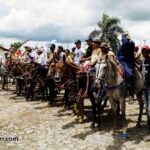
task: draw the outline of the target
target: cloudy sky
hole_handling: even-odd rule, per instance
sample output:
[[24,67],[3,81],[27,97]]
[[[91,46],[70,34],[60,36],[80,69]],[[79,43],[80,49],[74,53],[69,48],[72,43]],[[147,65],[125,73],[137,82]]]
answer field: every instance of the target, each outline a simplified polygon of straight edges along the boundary
[[146,39],[148,43],[150,39],[150,1],[146,0],[99,0],[0,0],[0,7],[1,5],[0,14],[0,39],[8,39],[10,38],[23,40],[28,38],[36,41],[49,41],[55,39],[60,42],[65,42],[69,41],[71,42],[77,39],[84,40],[92,30],[96,28],[96,24],[101,18],[103,13],[106,13],[111,16],[116,16],[120,18],[122,26],[127,30],[136,41],[141,42]]

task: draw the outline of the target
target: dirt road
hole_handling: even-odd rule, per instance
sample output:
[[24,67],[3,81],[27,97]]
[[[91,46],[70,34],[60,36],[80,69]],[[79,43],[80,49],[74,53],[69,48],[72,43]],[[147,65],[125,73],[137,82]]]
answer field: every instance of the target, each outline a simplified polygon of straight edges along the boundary
[[[66,111],[61,107],[59,106],[51,108],[47,105],[47,102],[42,102],[39,100],[30,102],[26,102],[23,97],[18,97],[11,91],[0,91],[0,150],[122,150],[146,150],[150,149],[150,142],[148,143],[143,140],[147,134],[147,129],[143,127],[139,129],[135,127],[138,111],[138,104],[136,101],[134,104],[130,105],[127,104],[127,109],[128,129],[129,139],[127,140],[120,139],[118,136],[112,136],[110,132],[112,121],[111,117],[107,113],[107,109],[103,116],[102,121],[102,125],[101,129],[93,129],[89,128],[91,123],[89,118],[91,118],[91,111],[88,100],[86,100],[86,105],[85,112],[86,116],[84,124],[78,124],[74,122],[75,117],[72,113],[72,111]],[[144,115],[143,120],[143,124],[146,124],[146,118]],[[118,132],[120,131],[118,128]]]

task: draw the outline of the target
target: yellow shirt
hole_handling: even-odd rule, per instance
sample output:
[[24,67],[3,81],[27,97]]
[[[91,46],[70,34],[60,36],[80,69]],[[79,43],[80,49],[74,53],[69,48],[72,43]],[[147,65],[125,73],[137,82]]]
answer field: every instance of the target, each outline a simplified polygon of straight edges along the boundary
[[68,55],[66,59],[67,62],[73,62],[71,55]]
[[95,48],[97,49],[93,49],[91,57],[91,63],[95,63],[98,59],[99,61],[99,56],[101,52],[100,48]]
[[[108,59],[113,61],[117,61],[116,60],[115,58],[116,58],[114,53],[112,51],[108,51],[108,55],[107,53],[108,57]],[[106,55],[107,54],[105,54],[100,51],[99,58],[101,60],[105,59]]]

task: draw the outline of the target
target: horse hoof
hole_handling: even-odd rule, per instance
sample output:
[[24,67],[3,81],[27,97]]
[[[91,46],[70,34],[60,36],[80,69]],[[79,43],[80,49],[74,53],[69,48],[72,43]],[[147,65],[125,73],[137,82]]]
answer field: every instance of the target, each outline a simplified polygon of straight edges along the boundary
[[113,137],[115,135],[115,131],[113,130],[111,130],[110,133]]
[[76,115],[77,115],[77,113],[74,109],[73,111],[73,114]]
[[85,122],[84,121],[81,117],[81,119],[79,119],[79,123],[81,124]]
[[149,136],[147,136],[143,139],[146,141],[150,141],[150,134]]
[[93,128],[91,129],[95,128],[95,123],[92,123],[90,126],[90,128]]
[[79,117],[75,118],[75,122],[79,123],[79,118],[77,118]]
[[141,128],[141,124],[139,123],[137,123],[136,126],[137,128]]
[[53,108],[54,104],[50,102],[48,104],[51,108],[52,106]]

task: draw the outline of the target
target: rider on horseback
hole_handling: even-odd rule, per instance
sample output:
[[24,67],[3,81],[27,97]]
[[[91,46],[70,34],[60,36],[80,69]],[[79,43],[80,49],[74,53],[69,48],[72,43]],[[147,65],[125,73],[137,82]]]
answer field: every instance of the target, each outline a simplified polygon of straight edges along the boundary
[[[148,46],[144,46],[142,49],[142,54],[144,58],[142,61],[142,69],[144,80],[144,93],[146,104],[147,113],[148,121],[147,120],[149,130],[150,132],[150,48]],[[147,140],[150,140],[150,136],[149,137],[148,135]]]
[[135,48],[135,44],[131,39],[128,33],[124,33],[123,35],[122,33],[122,44],[119,51],[118,52],[117,57],[118,61],[122,64],[125,70],[125,78],[127,86],[127,87],[129,94],[129,100],[133,101],[132,100],[134,95],[134,75],[135,63],[134,52]]

